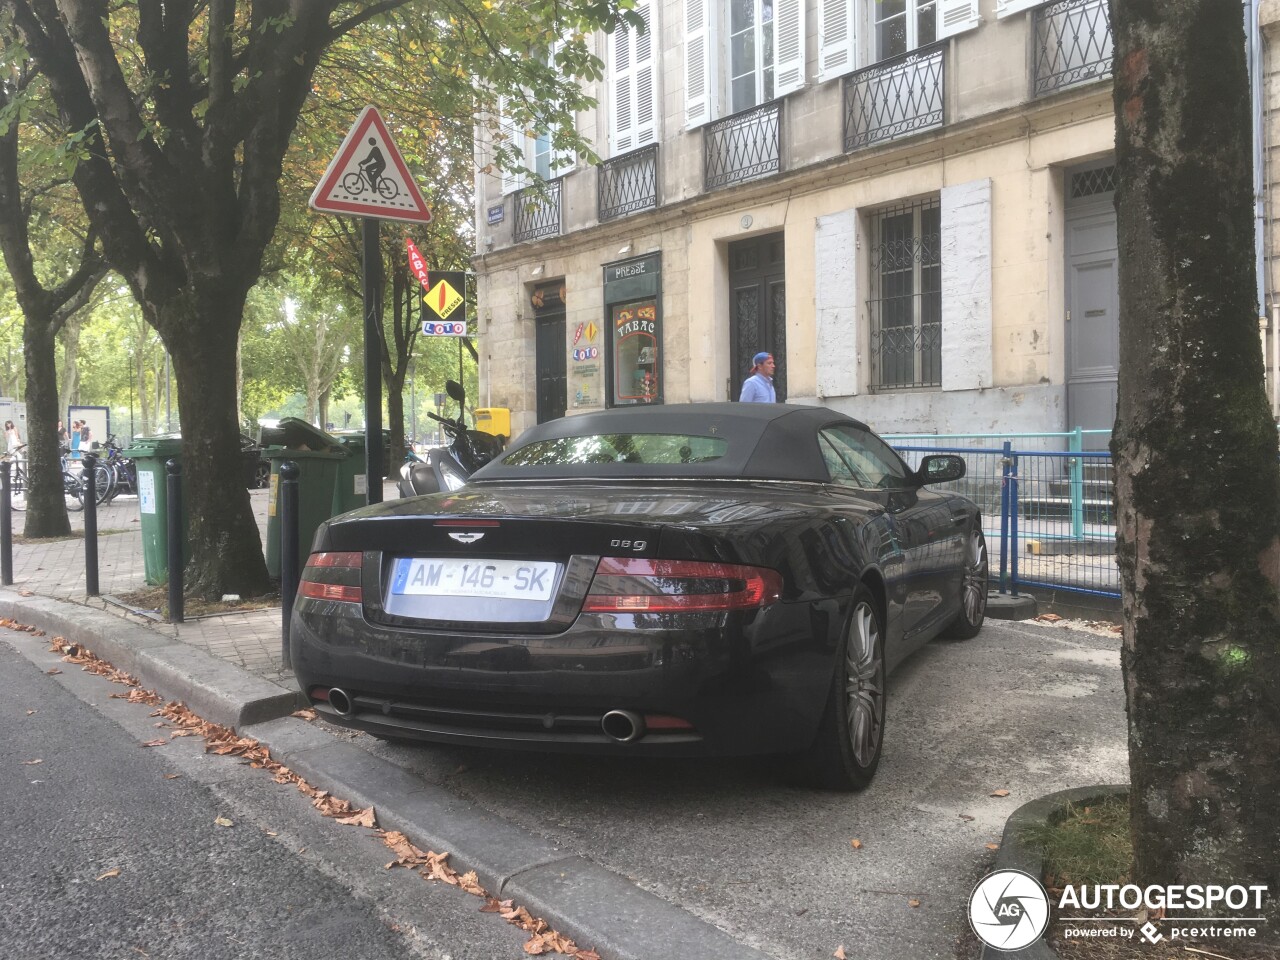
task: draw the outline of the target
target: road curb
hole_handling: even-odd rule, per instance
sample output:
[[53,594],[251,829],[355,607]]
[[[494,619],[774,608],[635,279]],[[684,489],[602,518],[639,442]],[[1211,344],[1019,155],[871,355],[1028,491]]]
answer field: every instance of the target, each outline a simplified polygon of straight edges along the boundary
[[480,808],[442,787],[419,780],[394,763],[340,740],[295,718],[283,718],[242,731],[269,747],[273,757],[314,785],[361,806],[375,805],[381,827],[402,831],[417,845],[450,854],[450,865],[461,873],[474,869],[482,885],[499,899],[513,899],[583,947],[591,947],[613,960],[769,960],[769,955],[743,944],[710,923],[640,887],[628,879]]
[[307,704],[300,693],[274,683],[176,640],[129,622],[117,616],[76,603],[37,596],[24,596],[9,588],[0,588],[0,615],[82,645],[115,666],[138,678],[144,686],[161,688],[168,698],[179,700],[205,719],[238,729],[246,725],[282,717]]
[[[1012,869],[1022,871],[1039,881],[1043,874],[1043,857],[1041,852],[1023,843],[1022,836],[1029,827],[1044,823],[1055,813],[1068,803],[1077,803],[1102,797],[1129,793],[1129,784],[1116,785],[1112,784],[1075,788],[1050,794],[1029,802],[1016,809],[1007,820],[993,870]],[[1016,951],[1003,951],[984,945],[979,960],[1058,960],[1059,955],[1043,938],[1023,949]]]
[[202,718],[227,726],[260,741],[278,761],[317,786],[360,806],[375,805],[381,826],[403,831],[415,844],[450,854],[450,864],[460,872],[475,870],[482,885],[501,899],[511,898],[584,947],[593,947],[612,960],[771,960],[770,956],[738,941],[714,925],[640,887],[631,880],[483,810],[446,789],[417,779],[396,765],[289,714],[305,704],[301,695],[175,640],[102,611],[71,602],[21,594],[0,587],[0,615],[82,645],[170,699],[179,699]]

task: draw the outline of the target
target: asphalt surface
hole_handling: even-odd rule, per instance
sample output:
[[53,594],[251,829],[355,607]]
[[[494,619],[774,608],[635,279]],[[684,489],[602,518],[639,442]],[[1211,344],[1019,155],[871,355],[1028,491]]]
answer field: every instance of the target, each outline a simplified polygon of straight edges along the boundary
[[961,643],[936,641],[914,655],[890,678],[885,753],[872,787],[859,795],[836,795],[795,788],[778,774],[776,761],[613,761],[443,747],[401,747],[360,736],[352,741],[563,848],[579,852],[773,957],[826,959],[841,945],[848,957],[875,960],[924,960],[970,956],[973,946],[963,908],[974,885],[991,867],[1006,819],[1017,807],[1038,796],[1071,787],[1128,781],[1123,690],[1119,665],[1120,636],[990,620],[976,639]]
[[35,637],[0,633],[0,877],[0,956],[9,960],[115,960],[345,957],[362,959],[522,957],[526,936],[496,916],[477,912],[480,901],[450,887],[428,883],[404,870],[387,871],[388,850],[366,830],[323,819],[300,793],[238,760],[205,754],[200,738],[177,739],[154,749],[139,746],[161,735],[149,707],[109,699],[123,688],[45,655]]

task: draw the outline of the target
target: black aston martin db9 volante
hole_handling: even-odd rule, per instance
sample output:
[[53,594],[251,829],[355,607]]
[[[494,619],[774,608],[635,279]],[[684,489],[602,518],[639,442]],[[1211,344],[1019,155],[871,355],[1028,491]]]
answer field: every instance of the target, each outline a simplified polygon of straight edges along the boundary
[[385,737],[544,750],[660,756],[794,753],[807,780],[837,790],[868,784],[880,758],[885,721],[885,674],[915,648],[936,636],[973,637],[983,624],[987,594],[987,554],[978,509],[966,498],[927,487],[964,476],[964,461],[955,456],[929,456],[915,472],[864,424],[821,407],[719,403],[619,409],[559,419],[530,430],[460,490],[378,504],[336,517],[320,528],[304,570],[290,626],[291,661],[301,687],[324,719]]

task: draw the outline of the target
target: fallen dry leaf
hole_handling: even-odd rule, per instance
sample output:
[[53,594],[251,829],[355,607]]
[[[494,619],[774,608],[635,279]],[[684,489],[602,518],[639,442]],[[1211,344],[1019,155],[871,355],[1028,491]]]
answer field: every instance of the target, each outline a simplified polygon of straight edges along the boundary
[[29,716],[33,715],[37,713],[37,710],[32,709],[26,711],[26,715]]
[[838,960],[846,960],[846,954],[843,945],[839,945],[832,956]]
[[180,778],[181,775],[176,773],[172,773],[168,774],[164,774],[164,780],[172,780]]
[[1038,621],[1051,623],[1060,621],[1064,618],[1056,614],[1050,613],[1046,613],[1034,618]]
[[42,764],[44,761],[40,758],[29,760],[21,762],[25,765],[35,765]]
[[989,795],[992,797],[1006,797],[1010,795],[1010,791],[1007,789],[1001,788],[994,791]]
[[305,708],[292,713],[291,716],[303,719],[309,722],[316,720],[318,716],[316,711],[312,708]]
[[918,908],[921,904],[921,900],[913,898],[908,900],[909,906],[913,908]]
[[121,875],[121,870],[118,868],[112,868],[96,878],[97,882],[104,879],[117,877]]
[[377,828],[375,807],[371,806],[362,810],[358,811],[353,815],[337,819],[338,824]]
[[992,842],[989,842],[985,844],[986,849],[991,850],[997,850],[1000,848],[1000,844]]
[[957,816],[964,821],[971,822],[975,820],[974,816],[962,813]]
[[19,590],[20,596],[29,597],[34,595],[33,591],[24,588]]
[[141,746],[145,748],[162,746],[170,742],[165,738],[158,738],[153,740],[142,743]]
[[55,667],[45,671],[47,675],[58,675],[62,673],[60,669]]
[[228,818],[220,816],[214,820],[214,824],[224,827],[233,827],[235,822]]
[[853,849],[860,849],[863,844],[859,839],[851,839],[850,844]]

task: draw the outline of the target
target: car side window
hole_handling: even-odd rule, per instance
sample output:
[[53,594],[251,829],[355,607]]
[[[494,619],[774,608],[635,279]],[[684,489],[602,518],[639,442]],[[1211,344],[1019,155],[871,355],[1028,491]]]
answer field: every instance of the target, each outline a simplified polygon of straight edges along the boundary
[[846,486],[863,487],[871,486],[865,478],[857,476],[849,462],[839,451],[824,432],[819,435],[820,448],[825,462],[833,481],[837,484]]
[[847,466],[843,472],[845,479],[839,479],[824,446],[824,458],[828,458],[828,466],[837,482],[849,482],[850,475],[857,486],[885,489],[894,489],[915,485],[910,472],[902,461],[887,444],[869,432],[847,425],[836,425],[821,431],[821,438]]

